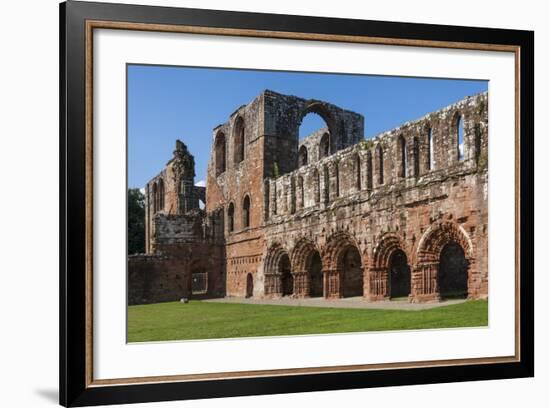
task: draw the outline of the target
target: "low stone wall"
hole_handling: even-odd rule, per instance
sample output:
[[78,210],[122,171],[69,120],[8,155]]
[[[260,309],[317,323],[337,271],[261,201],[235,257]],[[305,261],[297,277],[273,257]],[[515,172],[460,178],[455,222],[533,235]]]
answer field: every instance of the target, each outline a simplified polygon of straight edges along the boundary
[[[223,246],[210,243],[190,243],[178,245],[169,245],[160,248],[159,252],[152,254],[144,254],[132,255],[128,257],[128,305],[176,301],[185,298],[208,298],[224,296],[225,292],[224,250]],[[194,273],[207,273],[206,292],[197,294],[192,292],[192,279]]]

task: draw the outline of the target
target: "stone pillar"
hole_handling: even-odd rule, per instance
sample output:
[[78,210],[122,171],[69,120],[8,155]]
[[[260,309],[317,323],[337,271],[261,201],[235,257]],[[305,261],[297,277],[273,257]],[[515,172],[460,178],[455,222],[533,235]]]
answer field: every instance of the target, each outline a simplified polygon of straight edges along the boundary
[[323,285],[324,297],[328,299],[333,298],[339,298],[343,297],[342,294],[343,285],[342,284],[342,271],[333,269],[327,269],[323,271]]
[[265,284],[264,282],[265,289],[265,296],[268,298],[278,298],[282,297],[282,282],[281,278],[279,274],[265,274]]
[[310,285],[308,273],[303,271],[292,272],[293,278],[293,291],[294,297],[300,298],[304,298],[309,297],[310,293]]
[[387,268],[369,268],[366,279],[367,285],[365,292],[365,298],[370,301],[376,301],[389,300],[388,281],[388,272]]
[[322,208],[324,208],[329,205],[330,199],[330,175],[329,171],[328,166],[324,166],[322,170],[321,179],[321,187],[320,200],[322,204]]
[[329,165],[329,201],[331,202],[337,199],[339,195],[339,184],[338,163],[332,163],[332,161]]
[[440,297],[437,277],[439,266],[439,262],[420,262],[413,270],[411,278],[411,288],[410,301],[413,303],[433,302],[440,301]]
[[295,196],[296,206],[296,210],[299,210],[305,207],[304,202],[305,201],[304,186],[303,178],[299,177],[296,182],[296,191]]

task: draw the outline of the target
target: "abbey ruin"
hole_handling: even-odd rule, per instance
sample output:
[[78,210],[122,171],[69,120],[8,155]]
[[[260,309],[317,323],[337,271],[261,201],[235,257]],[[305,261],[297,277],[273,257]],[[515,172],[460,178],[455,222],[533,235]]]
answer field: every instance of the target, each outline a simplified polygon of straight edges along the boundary
[[[363,297],[366,302],[400,298],[415,302],[433,302],[449,297],[485,298],[488,294],[488,96],[484,93],[472,96],[370,139],[363,139],[364,117],[320,100],[309,100],[265,90],[251,102],[235,110],[226,122],[213,129],[211,154],[205,187],[195,187],[195,159],[182,142],[177,142],[173,157],[162,171],[146,184],[146,254],[130,255],[128,262],[128,299],[130,304],[172,301],[182,298],[230,297]],[[299,141],[298,131],[304,116],[313,111],[326,121],[326,127]]]

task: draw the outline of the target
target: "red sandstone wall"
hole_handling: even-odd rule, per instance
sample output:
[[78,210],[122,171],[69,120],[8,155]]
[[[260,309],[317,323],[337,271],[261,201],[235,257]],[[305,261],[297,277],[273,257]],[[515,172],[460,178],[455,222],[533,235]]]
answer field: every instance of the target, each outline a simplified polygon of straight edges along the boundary
[[[349,259],[349,248],[356,248],[360,255],[364,296],[372,300],[386,299],[390,293],[388,273],[389,258],[398,248],[404,252],[411,270],[411,301],[439,300],[437,269],[441,250],[448,242],[456,242],[463,250],[468,262],[468,295],[474,298],[488,296],[487,240],[488,140],[487,93],[471,97],[367,141],[362,139],[362,116],[319,101],[310,101],[266,91],[247,105],[241,107],[230,116],[230,120],[214,129],[213,144],[224,134],[225,148],[217,152],[214,145],[207,175],[205,224],[198,212],[190,219],[170,220],[170,215],[148,216],[148,247],[179,261],[172,264],[161,260],[154,267],[137,258],[130,261],[132,277],[137,270],[142,271],[136,279],[155,293],[150,299],[174,298],[177,289],[176,270],[187,270],[193,259],[209,259],[214,285],[219,296],[278,296],[285,285],[281,280],[281,259],[287,259],[291,271],[294,296],[308,296],[310,284],[308,264],[313,252],[318,251],[322,259],[324,295],[330,298],[343,296],[346,277],[342,259]],[[297,168],[297,126],[309,110],[320,114],[328,121],[333,155]],[[245,160],[238,162],[235,158],[235,124],[242,120],[244,124]],[[464,155],[461,161],[458,155],[456,120],[460,115],[464,121]],[[245,195],[251,199],[249,226],[243,224],[243,202]],[[229,230],[228,207],[234,205],[233,231]],[[172,200],[168,183],[165,210],[170,211]],[[217,170],[220,152],[225,155],[225,167]],[[157,277],[146,283],[147,270]],[[275,161],[281,175],[273,179]],[[161,294],[165,284],[173,286]],[[312,149],[313,137],[305,146]],[[427,138],[431,129],[432,144]]]

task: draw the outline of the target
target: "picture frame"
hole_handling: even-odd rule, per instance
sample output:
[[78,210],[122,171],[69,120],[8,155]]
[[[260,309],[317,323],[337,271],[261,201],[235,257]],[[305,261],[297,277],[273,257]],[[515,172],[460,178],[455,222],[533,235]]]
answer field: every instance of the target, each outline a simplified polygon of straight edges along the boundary
[[[534,143],[534,32],[528,31],[282,15],[68,1],[60,5],[60,401],[63,406],[80,406],[314,391],[526,377],[534,376]],[[337,45],[354,44],[369,44],[387,47],[405,47],[410,50],[429,49],[472,50],[514,54],[515,72],[515,121],[514,138],[515,160],[508,165],[514,169],[515,253],[514,274],[515,278],[514,319],[515,353],[507,356],[428,360],[367,364],[336,365],[176,375],[128,376],[121,378],[97,379],[94,375],[94,354],[99,350],[94,341],[94,298],[93,286],[94,266],[94,169],[100,164],[94,154],[94,83],[93,79],[94,29],[118,30],[126,32],[181,33],[230,38],[254,38],[329,43]]]

